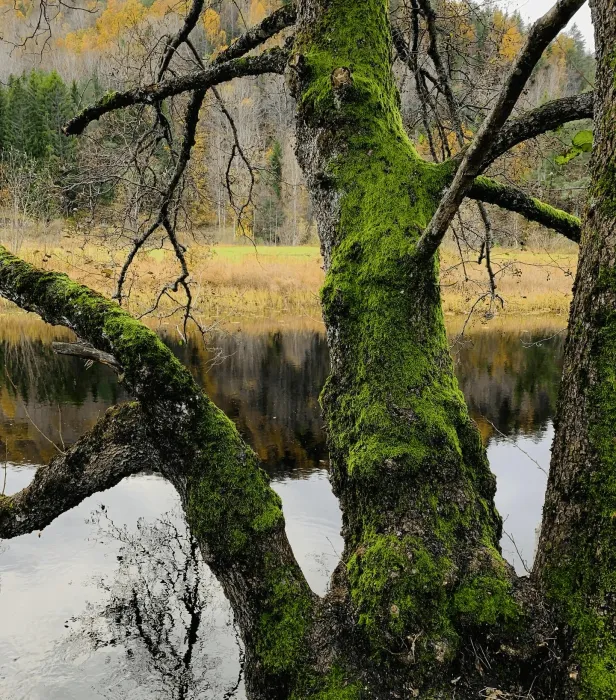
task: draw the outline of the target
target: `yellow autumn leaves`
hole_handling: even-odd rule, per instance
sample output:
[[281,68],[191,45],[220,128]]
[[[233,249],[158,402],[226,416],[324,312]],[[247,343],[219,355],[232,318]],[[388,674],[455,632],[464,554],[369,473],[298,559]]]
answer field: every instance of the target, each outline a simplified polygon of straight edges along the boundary
[[[106,6],[91,27],[69,33],[58,39],[58,45],[76,53],[92,51],[103,51],[112,47],[122,40],[125,34],[147,20],[160,19],[170,14],[174,14],[182,17],[186,14],[189,4],[187,0],[156,0],[149,6],[138,0],[107,0]],[[206,37],[212,49],[218,51],[224,48],[228,42],[227,32],[222,28],[223,22],[219,12],[212,7],[208,7],[203,14],[202,21]],[[251,0],[248,15],[245,19],[249,25],[257,24],[280,4],[274,0]]]

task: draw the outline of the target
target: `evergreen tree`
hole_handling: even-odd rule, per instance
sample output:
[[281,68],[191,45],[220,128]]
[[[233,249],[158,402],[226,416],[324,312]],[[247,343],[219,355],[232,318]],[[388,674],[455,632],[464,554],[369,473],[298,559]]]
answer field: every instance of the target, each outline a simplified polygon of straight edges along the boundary
[[278,239],[278,231],[284,221],[284,213],[282,199],[282,181],[283,151],[280,142],[276,139],[268,155],[266,175],[264,179],[264,184],[266,189],[259,222],[258,233],[270,243],[276,243]]
[[58,74],[54,71],[41,79],[41,88],[42,108],[45,118],[52,156],[62,161],[73,160],[75,144],[74,139],[66,137],[62,132],[62,127],[72,115],[74,111],[73,101],[69,90]]
[[27,79],[26,90],[28,109],[28,124],[25,152],[36,160],[43,160],[51,154],[51,135],[48,123],[49,116],[45,109],[45,76],[37,71],[32,71]]
[[27,148],[29,111],[28,96],[24,85],[24,81],[23,77],[18,77],[10,76],[7,92],[7,113],[6,126],[7,132],[6,147],[22,152],[26,152]]

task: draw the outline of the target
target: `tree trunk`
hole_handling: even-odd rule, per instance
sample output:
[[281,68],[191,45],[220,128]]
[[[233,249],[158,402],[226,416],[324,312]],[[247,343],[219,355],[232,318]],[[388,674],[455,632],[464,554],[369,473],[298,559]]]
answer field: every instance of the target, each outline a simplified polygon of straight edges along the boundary
[[570,318],[563,377],[542,530],[535,570],[535,576],[557,608],[563,623],[559,631],[567,668],[566,681],[561,697],[594,700],[612,700],[616,695],[616,279],[616,14],[613,0],[591,0],[596,37],[597,65],[594,142],[591,170],[592,181],[584,224],[579,264]]
[[[322,249],[327,271],[322,300],[333,369],[321,398],[328,426],[332,484],[342,506],[345,550],[335,576],[335,596],[347,598],[354,629],[354,648],[338,650],[339,664],[366,689],[368,697],[476,697],[478,690],[508,674],[507,688],[525,684],[518,672],[510,673],[508,651],[519,655],[525,592],[500,553],[501,521],[494,507],[495,484],[477,428],[471,420],[455,378],[444,326],[436,261],[416,256],[416,241],[429,222],[452,173],[450,164],[438,166],[421,161],[404,131],[392,72],[388,3],[384,0],[309,0],[301,3],[296,41],[288,80],[298,102],[297,134],[298,154],[316,205]],[[472,639],[485,651],[485,661],[472,653]]]

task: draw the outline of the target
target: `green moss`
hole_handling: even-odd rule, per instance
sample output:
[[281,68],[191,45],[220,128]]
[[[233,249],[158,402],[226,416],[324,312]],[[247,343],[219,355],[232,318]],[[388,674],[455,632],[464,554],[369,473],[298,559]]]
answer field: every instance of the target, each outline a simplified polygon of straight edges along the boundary
[[438,557],[428,552],[421,540],[415,537],[398,538],[393,536],[373,535],[352,556],[347,565],[352,599],[357,609],[360,627],[364,629],[374,653],[381,655],[397,651],[402,647],[407,647],[407,638],[417,636],[418,642],[415,654],[432,655],[441,655],[440,662],[453,655],[457,647],[458,639],[447,614],[447,581],[452,572],[452,563],[446,556]]
[[119,93],[117,91],[109,90],[100,98],[99,103],[101,106],[105,106],[114,101]]
[[[453,370],[441,309],[437,259],[417,264],[416,243],[437,208],[442,192],[453,176],[455,163],[432,165],[421,161],[401,126],[398,95],[390,69],[391,44],[385,0],[357,3],[350,0],[331,0],[322,21],[307,36],[299,34],[294,48],[304,56],[308,73],[300,100],[301,117],[316,130],[327,127],[318,144],[326,164],[322,177],[325,192],[339,204],[339,221],[331,239],[332,249],[322,295],[323,313],[333,340],[332,372],[321,395],[329,434],[333,488],[343,501],[348,552],[347,572],[360,626],[374,656],[388,663],[418,635],[413,652],[425,662],[418,674],[441,667],[455,656],[459,638],[457,626],[489,626],[488,590],[496,590],[508,611],[512,600],[499,573],[484,571],[483,591],[478,580],[473,590],[463,553],[489,545],[497,555],[501,522],[492,505],[495,485],[478,432],[469,416]],[[452,605],[456,589],[469,583],[459,602],[466,607],[464,615]],[[343,85],[336,85],[335,70],[349,69]],[[475,592],[474,610],[469,609]]]
[[245,453],[244,459],[238,459],[238,454],[247,450],[242,444],[234,426],[228,418],[221,414],[210,418],[203,448],[206,461],[199,469],[194,471],[189,480],[189,498],[187,508],[187,516],[196,536],[206,540],[221,560],[233,560],[243,553],[249,556],[256,539],[283,528],[284,523],[280,498],[269,486],[267,475],[260,469],[256,457],[251,453]]
[[577,240],[581,226],[581,220],[577,217],[532,197],[521,199],[516,195],[512,197],[510,188],[490,178],[484,176],[480,176],[475,179],[473,186],[478,198],[491,203],[497,204],[501,201],[511,199],[517,200],[518,206],[522,206],[521,213],[531,220],[537,221],[562,233],[573,239]]
[[461,617],[464,624],[469,624],[473,626],[499,626],[503,628],[509,627],[519,621],[521,612],[519,607],[514,600],[511,582],[508,577],[500,578],[494,575],[479,575],[466,581],[456,592],[453,599],[453,605],[456,613]]
[[545,217],[553,220],[555,223],[560,222],[573,226],[581,226],[581,220],[577,217],[567,213],[535,198],[531,198],[531,199],[538,211]]
[[362,684],[348,679],[346,674],[340,666],[335,665],[330,670],[328,674],[324,677],[313,678],[309,680],[304,679],[301,684],[301,689],[296,691],[291,695],[290,700],[305,700],[307,697],[315,700],[360,700],[363,696]]
[[409,647],[408,639],[415,640],[413,647],[413,660],[423,662],[421,673],[434,666],[438,667],[454,658],[462,635],[490,628],[499,632],[516,629],[523,613],[514,599],[511,578],[497,551],[487,547],[480,551],[481,557],[460,580],[450,555],[431,553],[420,538],[374,535],[367,538],[350,559],[347,566],[352,599],[357,611],[359,623],[369,640],[373,653],[386,659],[392,654]]
[[301,669],[305,661],[308,648],[306,636],[311,624],[311,615],[313,607],[312,597],[302,584],[297,581],[294,571],[274,566],[265,574],[269,581],[268,587],[270,599],[267,612],[262,615],[257,630],[256,654],[266,672],[291,677]]

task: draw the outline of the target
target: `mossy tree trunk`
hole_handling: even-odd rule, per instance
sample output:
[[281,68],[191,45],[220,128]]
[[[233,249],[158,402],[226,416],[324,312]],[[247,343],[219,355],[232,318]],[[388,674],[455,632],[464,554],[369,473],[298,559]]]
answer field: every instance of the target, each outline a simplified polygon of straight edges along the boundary
[[566,347],[563,378],[542,531],[535,572],[536,578],[556,606],[563,623],[559,629],[567,670],[567,684],[560,697],[608,700],[616,697],[616,15],[614,2],[610,0],[591,0],[596,37],[597,69],[594,144],[591,168],[592,180],[584,223],[579,263]]
[[[37,474],[32,485],[13,498],[0,497],[0,536],[11,536],[43,526],[87,494],[110,486],[141,468],[154,467],[178,489],[190,527],[230,600],[247,649],[247,693],[252,700],[336,700],[422,698],[455,700],[520,698],[605,700],[616,697],[613,606],[616,589],[612,543],[616,513],[616,491],[613,487],[616,343],[616,282],[614,80],[616,25],[613,0],[595,0],[594,11],[599,24],[599,109],[593,196],[586,224],[545,520],[535,580],[518,579],[500,553],[501,520],[494,506],[495,485],[477,429],[471,420],[455,378],[441,308],[437,258],[416,249],[460,163],[429,164],[419,157],[403,129],[391,64],[392,55],[387,0],[303,0],[298,5],[296,36],[286,75],[297,102],[297,151],[315,201],[327,274],[322,296],[333,370],[321,397],[328,427],[333,486],[342,506],[345,549],[327,595],[319,600],[310,591],[286,540],[280,501],[230,421],[208,399],[157,337],[111,302],[60,275],[36,270],[0,248],[0,293],[51,322],[66,325],[97,348],[112,355],[137,403],[111,410],[95,430]],[[580,224],[574,219],[514,192],[515,208],[577,238]],[[511,142],[538,128],[536,116],[510,124]],[[502,194],[485,178],[475,186],[495,200],[503,202]],[[110,109],[108,100],[91,111],[96,118]],[[128,92],[113,99],[129,105]]]
[[33,484],[11,498],[0,496],[0,537],[11,537],[45,527],[56,517],[91,494],[117,484],[124,477],[148,469],[159,471],[178,491],[190,529],[197,539],[205,560],[219,580],[232,607],[246,646],[246,675],[248,692],[255,698],[287,697],[295,681],[299,658],[304,658],[305,640],[315,601],[286,538],[280,499],[271,488],[254,452],[244,443],[233,424],[198,387],[188,371],[154,333],[111,301],[61,275],[36,269],[0,247],[0,293],[24,309],[35,312],[50,323],[64,325],[97,348],[113,355],[127,390],[138,402],[109,410],[103,420],[70,450],[36,472]]
[[[344,590],[353,613],[356,640],[366,652],[361,659],[362,686],[370,689],[367,697],[458,696],[477,693],[492,672],[497,677],[511,661],[502,653],[490,661],[491,671],[471,653],[471,638],[491,657],[493,650],[517,647],[522,626],[522,591],[516,590],[515,577],[500,553],[501,520],[494,508],[495,483],[476,427],[470,419],[453,371],[442,314],[437,261],[416,255],[416,243],[433,215],[452,174],[451,164],[436,166],[420,159],[403,129],[392,66],[387,0],[311,0],[301,3],[289,80],[298,103],[298,154],[316,202],[322,248],[328,274],[321,294],[333,370],[321,397],[328,425],[332,483],[343,510],[344,555],[335,576],[337,596]],[[512,685],[523,682],[515,672]]]

